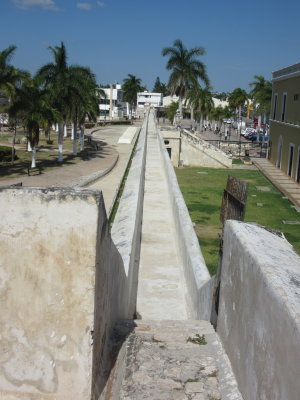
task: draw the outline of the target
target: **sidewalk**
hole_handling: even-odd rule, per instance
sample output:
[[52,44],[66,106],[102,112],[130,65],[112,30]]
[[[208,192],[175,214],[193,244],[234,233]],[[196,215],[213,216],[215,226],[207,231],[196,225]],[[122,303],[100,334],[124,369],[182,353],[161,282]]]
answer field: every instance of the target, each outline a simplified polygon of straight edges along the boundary
[[[38,175],[29,176],[25,175],[16,178],[0,180],[0,186],[7,186],[22,182],[22,186],[37,187],[62,186],[83,186],[102,190],[107,210],[109,210],[114,199],[115,193],[118,188],[126,167],[133,145],[124,144],[118,145],[118,140],[128,127],[120,125],[121,126],[109,126],[88,130],[86,134],[92,134],[93,140],[104,143],[100,151],[96,151],[92,152],[87,160],[79,162],[76,164],[68,165],[64,162],[61,166]],[[139,123],[135,126],[139,127]]]
[[261,158],[259,159],[253,159],[253,162],[257,167],[284,195],[296,206],[300,208],[300,185],[296,183],[283,172],[279,169],[274,166],[268,159]]

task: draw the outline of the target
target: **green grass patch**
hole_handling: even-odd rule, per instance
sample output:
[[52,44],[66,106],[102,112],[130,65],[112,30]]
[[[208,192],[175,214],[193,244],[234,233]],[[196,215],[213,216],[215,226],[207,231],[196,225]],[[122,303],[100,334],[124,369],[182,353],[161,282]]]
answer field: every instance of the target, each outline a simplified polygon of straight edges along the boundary
[[[220,220],[220,209],[223,192],[226,187],[228,175],[231,175],[249,183],[245,219],[246,222],[254,222],[283,232],[288,241],[292,244],[295,250],[300,254],[300,225],[286,225],[281,221],[286,220],[300,221],[300,214],[291,207],[292,203],[288,200],[282,198],[283,194],[276,189],[259,171],[251,170],[231,170],[194,167],[175,168],[178,181],[190,214],[192,220],[195,224],[195,230],[206,262],[211,275],[215,274],[218,262],[219,244],[219,234],[222,228]],[[256,186],[266,186],[271,189],[267,192],[263,192],[256,189]],[[257,206],[257,203],[263,203],[262,207]]]
[[244,164],[242,160],[239,158],[233,158],[232,160],[232,164],[239,165],[240,165]]
[[130,156],[126,169],[121,182],[119,189],[118,188],[118,193],[113,206],[109,219],[109,227],[111,228],[113,224],[119,205],[125,186],[132,162],[136,149],[139,137],[139,134],[137,137]]

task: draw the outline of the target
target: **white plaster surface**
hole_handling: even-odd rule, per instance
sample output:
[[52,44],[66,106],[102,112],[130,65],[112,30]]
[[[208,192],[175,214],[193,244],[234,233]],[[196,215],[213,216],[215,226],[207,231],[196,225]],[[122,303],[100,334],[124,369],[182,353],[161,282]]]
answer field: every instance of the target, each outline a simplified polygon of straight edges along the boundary
[[137,310],[143,319],[161,320],[170,319],[176,320],[181,319],[187,319],[186,300],[186,287],[182,262],[177,250],[175,237],[176,235],[170,203],[167,180],[164,172],[162,156],[159,145],[157,132],[154,120],[154,115],[150,113],[148,125],[146,169],[142,234],[141,252],[138,287]]
[[236,375],[240,390],[245,400],[269,399],[276,400],[298,400],[300,391],[299,369],[300,363],[300,258],[293,250],[291,246],[287,241],[257,225],[235,221],[228,221],[225,225],[219,311],[217,329]]
[[232,159],[224,152],[212,145],[206,142],[200,138],[192,134],[188,130],[183,130],[182,138],[181,157],[185,166],[201,166],[208,167],[227,168],[231,168],[232,164]]
[[188,313],[191,318],[198,319],[208,319],[209,310],[211,309],[211,300],[212,294],[210,290],[207,290],[208,286],[203,287],[211,278],[206,266],[191,219],[181,192],[179,188],[176,176],[168,155],[162,137],[158,131],[160,151],[162,155],[162,168],[164,169],[166,177],[166,183],[169,193],[169,197],[170,201],[168,205],[172,213],[172,219],[175,225],[175,233],[174,240],[180,255],[187,287],[187,294],[186,298]]
[[103,366],[107,362],[106,347],[114,324],[116,320],[127,316],[126,304],[122,300],[128,295],[127,283],[122,260],[109,235],[102,196],[100,191],[73,189],[37,188],[1,188],[0,193],[0,310],[0,325],[1,329],[0,344],[1,353],[0,362],[0,398],[9,399],[47,399],[64,400],[72,398],[78,400],[87,400],[91,398],[91,392],[101,391]]
[[127,144],[131,144],[135,136],[137,129],[136,127],[128,127],[126,130],[119,139],[118,142],[118,143]]
[[135,152],[133,156],[130,170],[127,178],[125,187],[121,198],[111,231],[112,238],[123,260],[125,273],[127,278],[127,296],[122,300],[127,307],[128,313],[127,317],[132,318],[136,309],[136,299],[138,272],[139,257],[140,255],[141,229],[143,205],[145,167],[146,153],[147,147],[146,143],[147,117],[143,123]]

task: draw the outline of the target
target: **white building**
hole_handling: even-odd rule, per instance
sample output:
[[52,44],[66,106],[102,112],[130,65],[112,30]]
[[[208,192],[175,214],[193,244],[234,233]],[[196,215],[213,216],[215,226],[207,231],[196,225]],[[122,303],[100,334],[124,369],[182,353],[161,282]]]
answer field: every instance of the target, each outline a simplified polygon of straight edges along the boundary
[[144,92],[137,93],[137,108],[143,108],[146,106],[161,107],[163,103],[163,95],[160,93],[155,93],[146,91]]
[[105,98],[101,97],[99,106],[100,116],[100,120],[106,119],[108,120],[117,119],[125,117],[129,115],[129,105],[127,102],[123,102],[123,91],[121,85],[117,84],[115,88],[112,87],[108,88],[101,88],[105,93]]

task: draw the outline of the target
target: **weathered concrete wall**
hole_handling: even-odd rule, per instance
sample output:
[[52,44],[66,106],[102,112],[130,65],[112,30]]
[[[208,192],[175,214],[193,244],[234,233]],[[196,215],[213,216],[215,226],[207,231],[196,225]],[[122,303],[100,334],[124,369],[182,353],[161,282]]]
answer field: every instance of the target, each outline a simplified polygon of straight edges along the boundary
[[0,208],[1,212],[0,225],[0,290],[1,312],[0,320],[1,330],[0,347],[3,352],[0,361],[0,397],[12,399],[47,399],[64,400],[72,398],[78,400],[92,398],[92,387],[98,386],[100,390],[102,384],[99,374],[105,360],[103,352],[113,325],[117,318],[123,318],[127,313],[126,306],[123,302],[126,280],[122,260],[111,239],[108,232],[104,205],[101,193],[93,190],[41,188],[1,188],[0,193]]
[[143,124],[141,129],[135,153],[133,157],[130,169],[125,186],[114,221],[111,231],[112,238],[123,260],[125,273],[127,278],[127,295],[122,300],[127,307],[127,318],[132,318],[136,310],[136,302],[138,279],[138,270],[140,254],[142,218],[143,206],[144,188],[146,153],[147,146],[146,137],[148,121],[148,115]]
[[219,312],[217,330],[222,340],[236,376],[240,390],[245,400],[269,399],[276,400],[288,399],[293,400],[299,399],[300,387],[299,373],[300,359],[300,258],[293,250],[287,241],[259,226],[233,221],[229,221],[225,224]]
[[207,290],[201,292],[201,288],[210,278],[203,256],[200,249],[197,237],[184,200],[178,185],[177,179],[164,144],[164,142],[159,131],[157,131],[161,150],[163,155],[164,168],[167,178],[170,197],[172,201],[170,205],[174,218],[177,235],[177,243],[181,256],[186,280],[188,288],[187,301],[189,308],[190,317],[196,319],[209,319],[211,306],[211,292]]
[[232,164],[232,159],[225,153],[214,146],[209,144],[200,138],[192,134],[188,130],[183,130],[182,135],[181,160],[183,160],[183,164],[187,166],[203,166],[208,167],[227,168],[231,168]]

